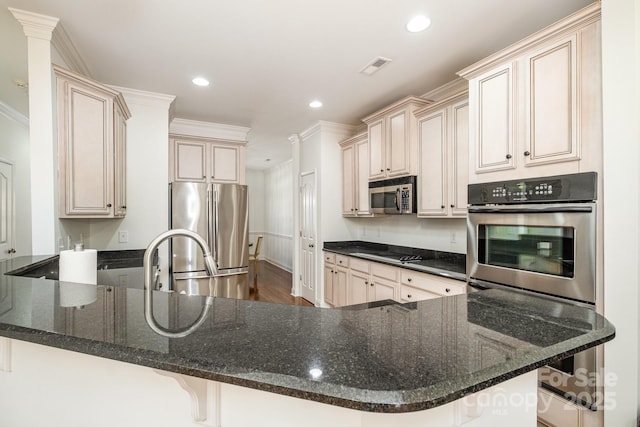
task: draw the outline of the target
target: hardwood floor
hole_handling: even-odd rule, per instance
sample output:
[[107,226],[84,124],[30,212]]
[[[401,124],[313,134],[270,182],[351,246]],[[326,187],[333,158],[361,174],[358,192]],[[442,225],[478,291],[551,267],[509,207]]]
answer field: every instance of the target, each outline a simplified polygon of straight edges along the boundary
[[254,292],[253,287],[253,268],[250,268],[250,280],[251,292],[250,299],[252,300],[294,305],[313,306],[310,302],[300,297],[291,296],[292,274],[266,261],[257,261],[257,271],[258,293]]

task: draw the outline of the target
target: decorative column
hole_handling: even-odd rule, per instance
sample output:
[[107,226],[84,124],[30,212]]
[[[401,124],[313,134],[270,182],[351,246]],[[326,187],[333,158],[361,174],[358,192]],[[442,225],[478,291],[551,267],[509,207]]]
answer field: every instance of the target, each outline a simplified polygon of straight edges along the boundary
[[55,168],[54,130],[53,123],[54,114],[53,105],[53,87],[51,69],[51,41],[52,33],[58,22],[58,18],[51,17],[17,9],[8,8],[22,26],[28,42],[28,73],[29,95],[30,145],[31,202],[32,254],[37,255],[55,254],[56,250],[55,243],[55,223],[56,219],[55,198],[55,187],[57,180]]
[[291,294],[298,297],[301,293],[300,288],[300,268],[299,264],[300,260],[300,201],[300,138],[298,134],[293,134],[287,139],[291,142],[292,164],[293,208],[294,212],[293,219],[294,223],[293,234],[293,244],[292,275],[292,285]]

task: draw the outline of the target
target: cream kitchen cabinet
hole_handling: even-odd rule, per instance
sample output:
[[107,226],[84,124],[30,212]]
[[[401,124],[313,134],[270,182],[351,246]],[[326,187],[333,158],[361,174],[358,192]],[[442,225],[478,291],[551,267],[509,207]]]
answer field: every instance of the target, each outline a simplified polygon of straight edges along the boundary
[[599,3],[595,3],[458,73],[469,81],[470,148],[470,183],[601,170],[602,146],[600,12]]
[[415,122],[414,111],[428,104],[426,100],[414,97],[407,97],[363,119],[368,127],[369,181],[400,176],[416,175],[418,167],[417,160],[417,135]]
[[126,213],[126,121],[131,115],[122,95],[109,87],[53,64],[57,86],[58,170],[59,192],[59,218],[111,218],[124,217]]
[[466,215],[467,201],[468,169],[468,153],[469,149],[468,140],[468,102],[467,93],[465,92],[450,97],[415,112],[418,128],[419,161],[418,186],[418,200],[417,217],[462,217]]
[[325,252],[324,255],[324,298],[326,303],[332,306],[343,306],[347,304],[347,286],[348,266],[349,258],[331,253]]
[[399,295],[399,285],[397,268],[374,262],[369,262],[355,258],[350,258],[349,262],[350,266],[349,278],[347,287],[348,291],[347,304],[358,304],[388,299],[393,300],[397,300]]
[[457,280],[430,274],[417,272],[410,270],[402,269],[400,276],[400,302],[408,302],[466,293],[466,287],[465,283]]
[[364,260],[360,258],[340,255],[329,252],[324,252],[324,298],[326,303],[335,307],[347,305],[359,304],[388,299],[401,302],[408,302],[466,293],[466,283],[457,280],[381,263]]
[[170,135],[170,181],[184,181],[222,183],[244,183],[244,142],[232,141],[180,135]]
[[367,133],[365,132],[354,136],[340,143],[342,150],[342,167],[343,189],[342,196],[343,216],[351,217],[358,216],[371,216],[368,186],[368,160],[369,162]]

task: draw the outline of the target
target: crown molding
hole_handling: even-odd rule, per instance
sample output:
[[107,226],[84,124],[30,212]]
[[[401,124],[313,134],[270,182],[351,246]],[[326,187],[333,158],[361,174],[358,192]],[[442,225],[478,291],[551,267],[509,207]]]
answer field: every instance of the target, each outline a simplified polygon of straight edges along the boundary
[[348,125],[334,122],[324,121],[319,121],[313,125],[305,130],[299,133],[299,137],[301,141],[308,139],[314,135],[319,132],[326,132],[334,134],[339,136],[344,137],[348,135],[352,135],[358,127],[353,125]]
[[134,104],[141,105],[166,108],[168,110],[172,108],[172,104],[176,97],[172,95],[158,93],[122,87],[111,85],[107,85],[122,94],[127,102]]
[[4,102],[0,101],[0,113],[9,119],[17,122],[28,128],[29,126],[29,118],[16,110]]
[[426,93],[420,97],[432,102],[436,102],[449,97],[454,94],[458,94],[458,93],[463,91],[468,90],[469,82],[465,79],[461,77],[457,77],[457,78]]
[[91,72],[77,50],[73,42],[61,23],[59,23],[53,32],[51,40],[53,46],[69,68],[88,77],[92,77]]
[[588,25],[601,19],[601,1],[595,1],[595,2],[572,14],[509,46],[480,61],[475,63],[456,73],[458,75],[468,80],[475,78],[489,68],[494,66],[498,63],[503,63],[514,59],[524,51],[535,47],[546,41],[564,34],[572,32],[584,26]]
[[250,128],[246,127],[208,122],[198,121],[178,118],[174,118],[170,124],[170,133],[172,134],[230,140],[235,141],[247,141]]
[[51,41],[53,31],[60,20],[57,18],[22,10],[9,7],[9,10],[22,26],[26,36]]

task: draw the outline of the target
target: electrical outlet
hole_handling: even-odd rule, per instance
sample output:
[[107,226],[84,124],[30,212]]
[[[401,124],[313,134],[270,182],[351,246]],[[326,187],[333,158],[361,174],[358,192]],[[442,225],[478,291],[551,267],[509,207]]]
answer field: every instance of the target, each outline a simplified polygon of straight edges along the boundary
[[127,243],[128,241],[128,231],[119,231],[118,235],[118,239],[119,243]]
[[457,241],[456,236],[457,238],[456,233],[455,231],[452,231],[450,237],[450,243],[456,243]]

